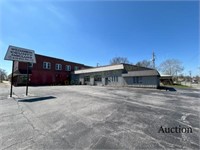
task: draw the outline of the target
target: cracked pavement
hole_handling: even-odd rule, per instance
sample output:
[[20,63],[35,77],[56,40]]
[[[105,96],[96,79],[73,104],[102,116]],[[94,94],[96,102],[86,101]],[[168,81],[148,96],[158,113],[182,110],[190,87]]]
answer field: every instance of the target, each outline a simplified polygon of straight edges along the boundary
[[[0,86],[0,149],[4,150],[13,149],[50,149],[54,150],[69,149],[200,149],[199,136],[200,127],[199,122],[199,102],[200,90],[194,89],[179,89],[175,92],[166,91],[162,91],[154,89],[140,89],[128,87],[110,87],[88,86],[55,86],[29,87],[29,96],[25,97],[25,87],[14,87],[13,90],[14,93],[13,98],[8,98],[10,85],[1,83]],[[158,133],[160,126],[173,127],[179,125],[186,127],[191,127],[194,133]]]

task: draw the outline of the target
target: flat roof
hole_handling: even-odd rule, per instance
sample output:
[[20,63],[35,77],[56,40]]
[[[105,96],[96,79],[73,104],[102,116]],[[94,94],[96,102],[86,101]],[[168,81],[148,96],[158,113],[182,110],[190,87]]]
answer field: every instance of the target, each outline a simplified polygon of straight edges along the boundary
[[122,64],[116,64],[118,65],[113,65],[103,66],[92,68],[87,69],[75,70],[74,74],[82,74],[87,73],[100,72],[104,71],[119,70],[124,69],[124,65]]
[[161,74],[161,77],[172,77],[172,75]]

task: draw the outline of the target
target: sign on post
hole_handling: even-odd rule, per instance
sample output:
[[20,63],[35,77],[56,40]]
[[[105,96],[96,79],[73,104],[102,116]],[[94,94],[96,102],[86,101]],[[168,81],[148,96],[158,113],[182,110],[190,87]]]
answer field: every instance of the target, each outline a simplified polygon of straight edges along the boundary
[[11,84],[10,97],[12,97],[12,91],[13,79],[14,65],[14,61],[25,62],[27,62],[27,74],[26,91],[26,96],[28,93],[28,81],[29,77],[28,70],[28,63],[36,63],[35,53],[34,50],[27,49],[14,46],[11,46],[11,44],[8,48],[7,52],[5,56],[4,60],[11,60],[13,61],[12,68]]
[[23,62],[27,62],[36,63],[35,54],[36,53],[32,50],[27,49],[13,46],[10,45],[8,48],[7,52],[4,59],[6,60],[10,60]]

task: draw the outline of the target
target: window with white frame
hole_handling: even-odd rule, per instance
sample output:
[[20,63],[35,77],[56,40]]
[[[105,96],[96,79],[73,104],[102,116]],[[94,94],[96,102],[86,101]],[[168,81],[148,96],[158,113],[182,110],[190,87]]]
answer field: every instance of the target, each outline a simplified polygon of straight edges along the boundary
[[55,66],[55,70],[62,70],[62,65],[60,64],[56,64]]
[[49,62],[43,62],[43,69],[51,69],[51,63]]
[[75,65],[74,70],[78,70],[79,68],[80,67],[76,66]]
[[70,65],[66,65],[65,71],[66,70],[67,71],[71,71],[71,66]]

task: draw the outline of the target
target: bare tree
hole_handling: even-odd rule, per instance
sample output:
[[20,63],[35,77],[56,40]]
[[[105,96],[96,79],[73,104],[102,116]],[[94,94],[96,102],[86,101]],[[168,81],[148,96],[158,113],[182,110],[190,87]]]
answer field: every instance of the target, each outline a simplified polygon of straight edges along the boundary
[[200,82],[200,78],[199,75],[196,75],[195,80],[196,78],[197,82]]
[[184,67],[183,67],[181,62],[179,60],[175,59],[168,59],[166,60],[160,64],[159,69],[162,73],[174,76],[178,74],[179,73],[181,73],[184,69]]
[[7,75],[6,71],[0,68],[0,82],[2,82],[2,81],[7,79]]
[[152,68],[151,62],[146,60],[142,60],[144,61],[140,61],[135,64],[138,66],[143,67]]
[[114,57],[114,58],[110,60],[110,63],[111,65],[125,63],[126,64],[130,64],[129,60],[125,57]]

